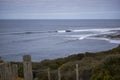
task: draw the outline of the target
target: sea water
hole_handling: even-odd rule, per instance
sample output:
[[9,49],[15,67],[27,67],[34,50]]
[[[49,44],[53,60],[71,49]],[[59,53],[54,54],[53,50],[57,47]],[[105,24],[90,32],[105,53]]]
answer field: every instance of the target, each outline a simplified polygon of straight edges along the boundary
[[94,36],[103,34],[107,34],[120,33],[120,20],[101,20],[95,20],[97,19],[91,20],[78,20],[72,19],[74,20],[70,20],[64,19],[66,20],[0,20],[0,56],[3,60],[8,61],[22,61],[22,56],[26,54],[28,54],[32,56],[32,60],[35,61],[40,61],[46,59],[53,59],[57,58],[64,57],[74,54],[88,52],[95,52],[107,50],[111,49],[119,45],[120,44],[120,40],[118,39],[113,39],[101,37],[94,37]]

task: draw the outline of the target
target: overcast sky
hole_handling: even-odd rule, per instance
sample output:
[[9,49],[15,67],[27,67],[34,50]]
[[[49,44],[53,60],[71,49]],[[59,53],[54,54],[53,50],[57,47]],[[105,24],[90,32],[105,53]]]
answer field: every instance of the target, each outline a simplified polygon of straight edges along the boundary
[[0,0],[0,19],[120,19],[120,0]]

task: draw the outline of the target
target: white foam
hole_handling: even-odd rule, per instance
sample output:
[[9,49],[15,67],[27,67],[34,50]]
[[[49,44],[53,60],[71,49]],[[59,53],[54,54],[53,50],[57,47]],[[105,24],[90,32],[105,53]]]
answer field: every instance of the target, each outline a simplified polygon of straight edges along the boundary
[[113,30],[120,30],[120,28],[104,28],[100,29],[87,29],[75,30],[71,30],[74,32],[84,32],[88,31],[101,32],[105,32]]
[[110,43],[120,44],[120,40],[117,40],[105,38],[100,38],[94,37],[90,37],[86,39],[90,39],[103,40],[108,41]]
[[86,39],[93,39],[100,40],[104,40],[109,41],[109,39],[107,38],[102,38],[94,37],[90,37]]
[[82,40],[94,34],[90,34],[88,35],[83,35],[80,37],[78,37],[78,40]]
[[95,34],[83,34],[81,35],[62,35],[66,38],[68,38],[78,40],[82,40],[90,36],[97,35]]
[[89,32],[87,31],[94,32],[108,32],[112,30],[120,30],[120,28],[104,28],[100,29],[83,29],[71,30],[73,29],[67,30],[59,30],[56,32],[60,33],[71,32]]
[[61,33],[65,33],[67,31],[65,30],[59,30],[56,32]]
[[[120,40],[111,39],[102,37],[93,37],[95,36],[105,34],[107,34],[116,33],[113,31],[109,32],[105,32],[99,33],[88,34],[76,35],[64,35],[64,37],[66,37],[73,40],[73,39],[76,40],[90,39],[103,40],[107,41],[111,43],[120,44]],[[112,30],[116,30],[116,29],[108,29],[110,30],[105,30],[107,31]],[[117,29],[118,30],[119,29],[120,29],[120,28],[118,28]]]
[[[108,34],[116,33],[117,32],[113,30],[120,30],[120,28],[105,28],[101,29],[88,29],[74,30],[69,31],[72,32],[85,32],[90,31],[95,33],[88,34],[84,33],[86,34],[82,34],[78,35],[80,34],[76,35],[63,35],[64,37],[71,38],[76,38],[78,40],[82,40],[86,38],[97,36],[97,35]],[[66,30],[62,30],[58,32],[63,32],[61,33],[66,32]],[[100,38],[102,40],[103,39],[103,40],[107,40],[108,42],[108,39],[106,38]],[[99,39],[98,37],[94,37],[97,39]]]
[[111,40],[108,42],[113,43],[120,44],[120,40]]
[[[62,30],[52,31],[47,31],[50,32],[56,32],[60,33],[73,32],[98,32],[96,33],[100,32],[98,33],[108,32],[106,33],[110,32],[108,33],[115,32],[111,30],[120,30],[120,28],[102,28],[100,29],[75,29],[77,30],[71,29]],[[0,33],[0,35],[4,35],[15,34],[25,34],[38,33],[48,33],[46,32],[42,32],[44,31],[40,32],[18,32],[4,33]]]

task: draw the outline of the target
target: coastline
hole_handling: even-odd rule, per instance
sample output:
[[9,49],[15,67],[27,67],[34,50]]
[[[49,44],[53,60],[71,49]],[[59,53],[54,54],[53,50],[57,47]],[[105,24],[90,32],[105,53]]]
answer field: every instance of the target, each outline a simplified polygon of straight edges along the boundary
[[[56,71],[59,68],[61,68],[61,73],[65,75],[62,75],[62,78],[66,77],[67,78],[62,80],[67,80],[71,79],[72,80],[76,80],[71,76],[75,74],[74,67],[75,69],[75,64],[78,64],[79,66],[79,71],[82,71],[81,75],[82,79],[86,80],[90,80],[92,77],[92,80],[95,80],[101,72],[103,67],[101,67],[102,65],[107,66],[108,64],[108,63],[105,62],[111,60],[113,61],[109,63],[109,65],[109,66],[116,65],[115,67],[110,69],[109,72],[112,73],[112,70],[116,69],[119,66],[120,67],[119,63],[116,63],[119,62],[120,58],[120,44],[119,46],[110,50],[104,51],[93,53],[88,52],[81,54],[82,53],[78,54],[74,54],[67,57],[54,59],[52,60],[47,60],[47,59],[40,62],[32,62],[32,69],[35,71],[40,71],[36,73],[37,76],[36,77],[42,80],[46,80],[48,79],[44,77],[47,77],[46,73],[45,73],[48,67],[51,71],[51,75],[56,74],[57,74]],[[23,77],[23,68],[22,64],[24,63],[20,62],[10,62],[13,64],[17,64],[19,68],[18,73],[19,71],[19,77]],[[105,77],[106,76],[104,73],[101,77],[102,79],[104,74]],[[114,61],[115,59],[115,63],[113,63]],[[109,73],[108,75],[111,76]],[[104,70],[107,71],[107,69]],[[114,74],[115,76],[117,75],[115,74]],[[117,58],[117,62],[116,61]],[[52,78],[54,78],[53,76]],[[104,64],[105,63],[107,64]]]
[[[54,77],[57,72],[57,71],[60,67],[61,71],[61,74],[65,74],[63,75],[62,76],[62,80],[74,80],[76,79],[72,76],[75,75],[75,66],[77,63],[79,67],[80,77],[84,80],[98,80],[100,78],[102,80],[104,80],[105,76],[106,77],[112,78],[110,77],[116,78],[112,80],[115,80],[120,79],[120,77],[118,75],[120,75],[120,73],[117,73],[117,71],[120,71],[119,67],[120,67],[119,63],[120,61],[120,45],[117,47],[109,50],[97,52],[89,52],[74,54],[70,55],[66,57],[64,57],[53,59],[46,59],[39,62],[32,62],[32,66],[33,74],[35,74],[34,78],[37,78],[41,80],[47,80],[47,77],[46,72],[48,68],[51,70],[51,75],[54,75],[50,78],[58,79],[55,77]],[[112,40],[116,40],[120,41],[120,30],[115,30],[114,33],[106,34],[99,34],[94,36],[90,36],[92,39],[92,37],[99,38],[104,38],[108,40],[108,39]],[[19,77],[23,78],[23,63],[21,62],[10,61],[11,64],[17,64],[19,69],[18,68],[18,73]],[[3,59],[2,61],[0,56],[0,63],[4,62]],[[112,75],[110,75],[114,73],[116,74]],[[69,31],[70,30],[66,31],[69,32]],[[110,69],[108,68],[111,67]],[[114,64],[114,68],[113,66]],[[103,70],[104,68],[104,72]],[[117,76],[117,78],[115,77]],[[35,71],[37,72],[34,72]]]

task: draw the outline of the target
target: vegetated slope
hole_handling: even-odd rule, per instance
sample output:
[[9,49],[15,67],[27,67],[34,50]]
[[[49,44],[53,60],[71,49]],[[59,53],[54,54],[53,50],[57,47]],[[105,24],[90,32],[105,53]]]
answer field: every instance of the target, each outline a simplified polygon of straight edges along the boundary
[[120,80],[120,55],[113,55],[115,56],[112,55],[107,57],[101,62],[101,63],[94,68],[93,67],[93,71],[92,78],[90,79],[95,80]]
[[[71,55],[67,57],[64,58],[60,58],[52,60],[44,60],[40,62],[33,62],[32,64],[33,68],[33,72],[34,78],[36,77],[40,79],[38,80],[48,80],[47,73],[47,69],[50,68],[50,72],[51,78],[53,80],[57,80],[58,76],[57,73],[57,69],[60,68],[61,72],[61,79],[64,80],[76,80],[76,78],[75,65],[78,64],[79,66],[79,78],[83,79],[84,80],[120,80],[120,76],[119,78],[120,72],[120,46],[117,47],[111,50],[105,51],[94,53],[89,53],[89,52],[77,54]],[[16,63],[18,64],[19,70],[19,76],[22,77],[23,77],[23,67],[21,62],[12,62],[13,64]]]

